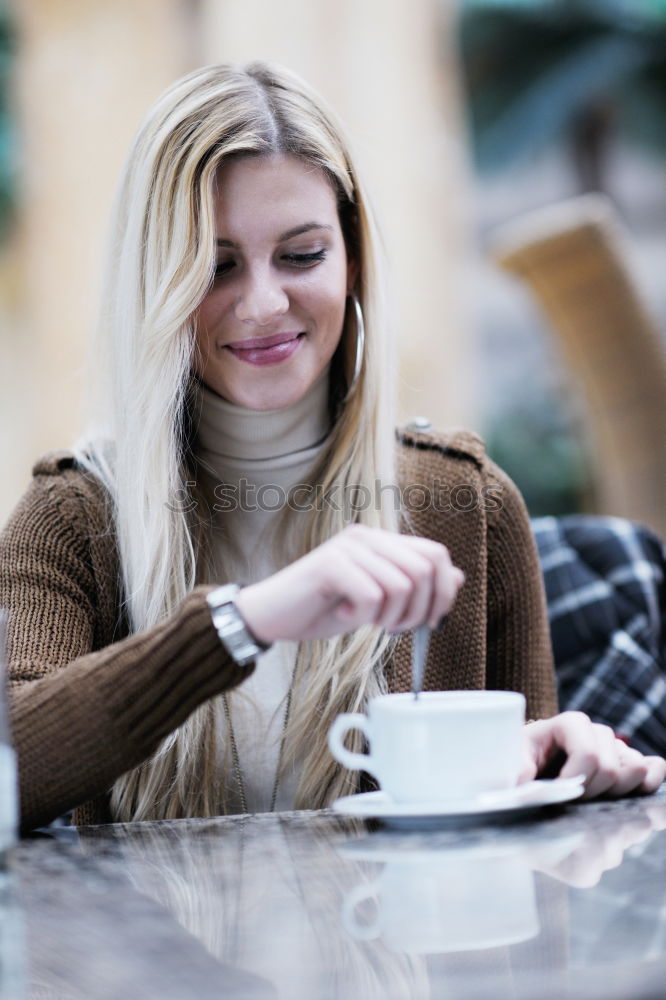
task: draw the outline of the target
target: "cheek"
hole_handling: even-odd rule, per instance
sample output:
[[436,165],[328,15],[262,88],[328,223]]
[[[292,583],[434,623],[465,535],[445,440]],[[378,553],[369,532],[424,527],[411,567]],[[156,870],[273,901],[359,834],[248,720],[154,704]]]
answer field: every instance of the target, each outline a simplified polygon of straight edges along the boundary
[[197,337],[207,336],[213,323],[215,312],[214,296],[209,293],[203,300],[193,315]]
[[347,294],[345,275],[337,275],[332,280],[319,290],[318,303],[322,321],[326,326],[331,336],[337,336],[341,334],[345,314]]
[[192,315],[195,342],[201,354],[206,357],[214,347],[215,333],[220,321],[222,310],[222,304],[219,300],[219,294],[214,291],[207,294]]

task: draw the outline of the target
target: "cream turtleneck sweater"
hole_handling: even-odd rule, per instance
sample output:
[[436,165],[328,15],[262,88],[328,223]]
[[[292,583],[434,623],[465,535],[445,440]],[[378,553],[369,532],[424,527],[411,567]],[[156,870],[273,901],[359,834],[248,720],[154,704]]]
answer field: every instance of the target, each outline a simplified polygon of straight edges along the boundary
[[[300,401],[283,410],[254,411],[232,404],[203,386],[201,412],[195,447],[201,484],[213,507],[213,544],[209,569],[211,581],[252,583],[267,577],[293,558],[289,553],[289,541],[276,535],[277,519],[290,489],[305,480],[324,445],[330,429],[328,398],[327,371]],[[279,757],[287,697],[293,674],[297,643],[279,642],[258,658],[254,673],[228,698],[248,811],[257,812],[269,810]],[[220,763],[225,759],[229,774],[232,810],[241,811],[240,797],[230,757],[227,721],[220,703],[218,719],[221,738]],[[277,789],[276,810],[292,809],[301,766],[297,764],[289,774],[282,776]]]

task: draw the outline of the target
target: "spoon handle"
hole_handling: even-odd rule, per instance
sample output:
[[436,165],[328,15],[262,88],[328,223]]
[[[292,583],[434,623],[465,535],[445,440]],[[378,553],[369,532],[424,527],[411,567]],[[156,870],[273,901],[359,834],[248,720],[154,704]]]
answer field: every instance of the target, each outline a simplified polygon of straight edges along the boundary
[[412,689],[416,699],[422,691],[424,671],[430,636],[430,627],[426,624],[417,627],[413,630],[412,647]]

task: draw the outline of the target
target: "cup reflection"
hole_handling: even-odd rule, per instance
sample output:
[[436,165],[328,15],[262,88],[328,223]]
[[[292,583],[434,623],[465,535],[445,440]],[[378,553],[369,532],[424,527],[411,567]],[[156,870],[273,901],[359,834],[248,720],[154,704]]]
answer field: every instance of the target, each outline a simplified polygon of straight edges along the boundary
[[[356,886],[345,898],[342,911],[343,926],[357,940],[380,939],[390,951],[414,954],[435,954],[500,947],[525,941],[537,935],[540,929],[531,866],[518,852],[490,846],[478,846],[447,850],[412,849],[371,844],[371,840],[340,849],[345,856],[384,862],[383,870],[374,881]],[[373,901],[371,914],[368,910],[368,902]]]

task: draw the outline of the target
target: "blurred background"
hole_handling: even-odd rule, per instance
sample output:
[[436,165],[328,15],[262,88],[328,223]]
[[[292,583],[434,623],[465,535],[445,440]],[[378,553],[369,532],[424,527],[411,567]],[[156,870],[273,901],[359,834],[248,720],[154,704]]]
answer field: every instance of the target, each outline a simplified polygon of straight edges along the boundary
[[0,9],[0,433],[3,474],[0,478],[0,522],[4,521],[27,484],[34,459],[45,450],[67,446],[81,430],[83,362],[97,300],[111,200],[130,140],[150,104],[171,81],[203,63],[274,59],[302,74],[327,98],[345,122],[378,212],[390,266],[390,287],[400,348],[400,418],[426,415],[436,426],[469,425],[485,436],[491,453],[520,484],[532,514],[599,511],[633,517],[666,534],[666,289],[662,278],[666,224],[666,0],[281,0],[56,0],[5,0]]

